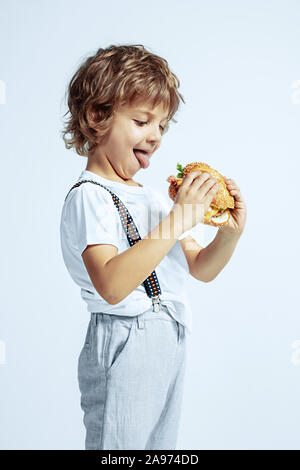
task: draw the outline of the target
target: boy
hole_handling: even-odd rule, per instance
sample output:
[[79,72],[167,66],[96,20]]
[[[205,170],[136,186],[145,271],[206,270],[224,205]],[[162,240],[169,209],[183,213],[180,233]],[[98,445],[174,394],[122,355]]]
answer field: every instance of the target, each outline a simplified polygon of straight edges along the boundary
[[[237,187],[232,180],[230,189],[240,205],[227,227],[220,228],[214,241],[204,249],[188,234],[192,227],[201,221],[218,189],[215,179],[206,173],[192,172],[185,178],[173,206],[157,191],[146,185],[139,184],[132,178],[140,168],[147,168],[179,106],[179,80],[170,70],[165,60],[149,52],[142,45],[124,45],[99,49],[95,55],[86,59],[71,80],[68,90],[68,103],[70,115],[63,137],[67,148],[75,148],[78,154],[88,158],[86,168],[67,195],[62,211],[60,230],[62,251],[65,264],[74,281],[81,287],[81,295],[91,316],[84,344],[78,360],[78,378],[86,431],[85,448],[90,450],[165,449],[175,449],[181,408],[185,368],[187,332],[191,332],[191,312],[185,294],[185,284],[190,274],[204,282],[212,280],[230,259],[245,224],[245,206]],[[130,247],[111,193],[107,188],[125,204],[136,226],[141,239]],[[155,308],[145,290],[143,283],[155,269],[161,293]],[[193,212],[181,217],[183,204],[189,204]]]

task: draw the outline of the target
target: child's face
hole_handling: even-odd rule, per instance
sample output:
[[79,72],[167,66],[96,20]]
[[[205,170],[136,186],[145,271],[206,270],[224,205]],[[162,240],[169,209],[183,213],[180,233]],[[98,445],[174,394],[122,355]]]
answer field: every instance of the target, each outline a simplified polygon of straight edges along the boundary
[[[168,112],[161,104],[152,109],[150,105],[144,102],[136,102],[130,106],[124,105],[115,110],[113,123],[111,130],[105,143],[98,146],[93,157],[93,163],[99,163],[99,170],[112,177],[117,175],[123,179],[131,179],[133,176],[141,167],[140,163],[133,151],[134,148],[149,150],[148,157],[150,161],[153,154],[159,147],[161,143],[163,128],[166,124]],[[152,113],[153,116],[149,115],[146,112]]]

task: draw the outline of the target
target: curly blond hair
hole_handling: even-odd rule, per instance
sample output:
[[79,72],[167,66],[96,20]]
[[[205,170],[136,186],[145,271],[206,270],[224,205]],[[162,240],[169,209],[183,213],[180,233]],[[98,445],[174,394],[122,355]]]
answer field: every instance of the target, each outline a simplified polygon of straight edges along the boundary
[[[110,130],[115,109],[124,104],[130,105],[137,100],[143,99],[153,105],[163,103],[163,107],[169,111],[168,118],[162,134],[167,132],[169,128],[169,121],[177,122],[173,117],[177,111],[181,100],[185,103],[183,96],[178,91],[180,82],[176,75],[171,71],[166,60],[146,50],[144,45],[111,45],[105,49],[101,48],[93,55],[85,59],[72,78],[66,91],[68,95],[67,102],[69,110],[63,116],[70,115],[61,134],[67,149],[74,148],[79,155],[86,156],[100,143],[104,141]],[[70,138],[65,137],[70,133]]]

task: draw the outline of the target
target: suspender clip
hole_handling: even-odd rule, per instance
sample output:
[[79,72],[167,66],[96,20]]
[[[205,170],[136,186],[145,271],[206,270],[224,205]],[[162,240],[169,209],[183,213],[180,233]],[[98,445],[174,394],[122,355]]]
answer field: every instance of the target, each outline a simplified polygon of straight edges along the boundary
[[152,301],[153,311],[155,312],[159,312],[161,308],[161,301],[160,294],[156,295],[158,296],[152,297]]

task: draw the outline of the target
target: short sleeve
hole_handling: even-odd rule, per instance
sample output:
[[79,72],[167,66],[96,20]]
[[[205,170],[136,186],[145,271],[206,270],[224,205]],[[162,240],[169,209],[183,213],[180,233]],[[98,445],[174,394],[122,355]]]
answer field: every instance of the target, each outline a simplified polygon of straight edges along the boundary
[[68,215],[71,233],[73,234],[74,242],[81,255],[87,245],[94,244],[110,244],[118,247],[119,234],[118,232],[121,225],[117,208],[114,205],[111,195],[104,189],[93,184],[85,183],[78,187],[70,198],[67,211]]

